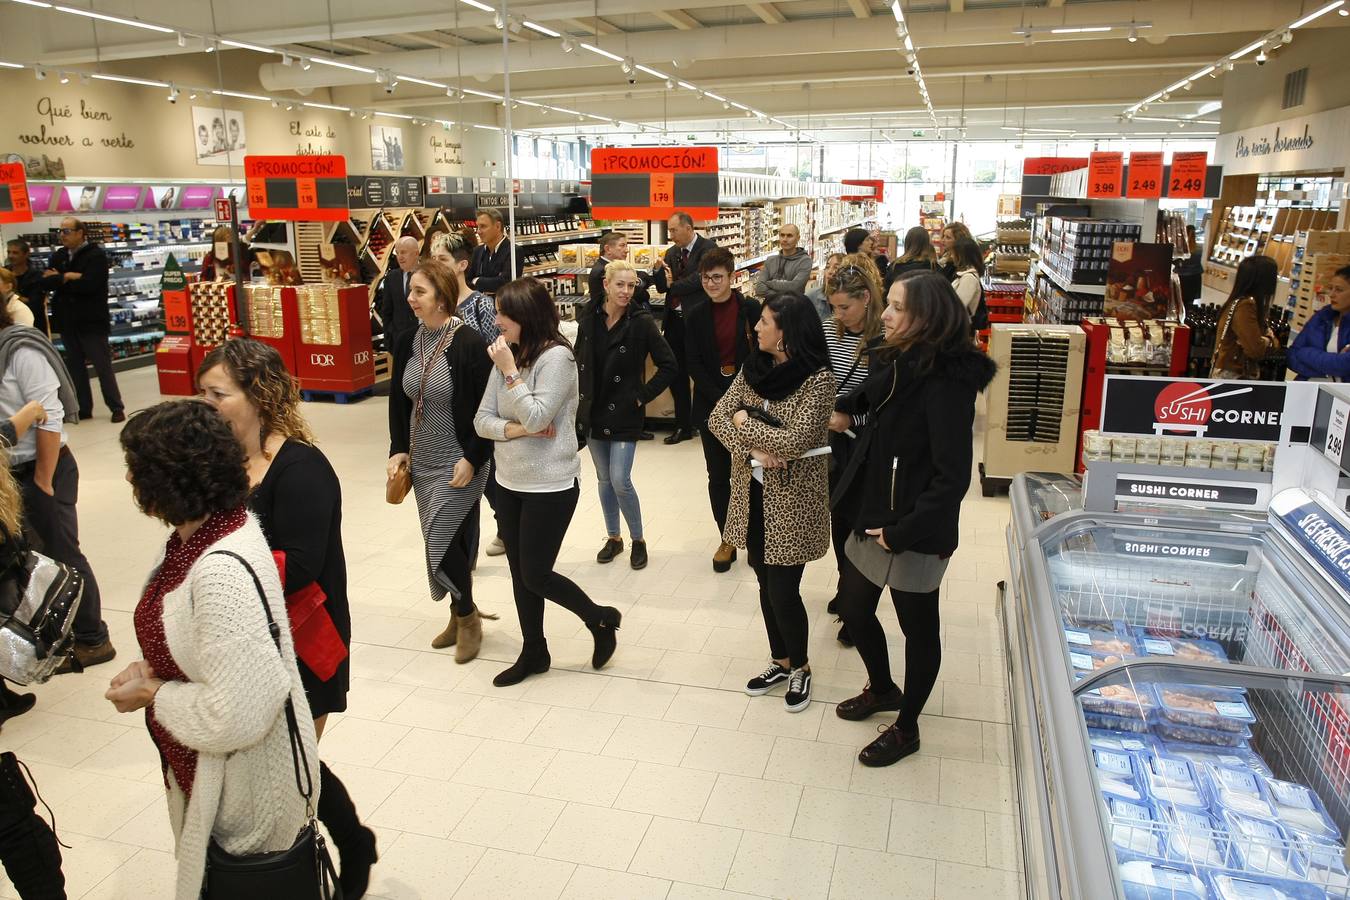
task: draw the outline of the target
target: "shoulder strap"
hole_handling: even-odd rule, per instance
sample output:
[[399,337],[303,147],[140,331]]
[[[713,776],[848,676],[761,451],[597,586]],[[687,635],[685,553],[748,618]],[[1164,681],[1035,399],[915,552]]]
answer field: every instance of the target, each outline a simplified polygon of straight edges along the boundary
[[[285,709],[297,789],[306,802],[308,818],[313,818],[312,803],[313,783],[303,742],[300,737],[294,706],[288,688]],[[219,555],[231,557],[240,563],[249,573],[253,581],[268,624],[269,633],[279,653],[281,653],[280,628],[275,620],[267,601],[265,592],[258,575],[249,562],[240,554],[227,550],[217,550],[207,555]]]
[[[417,395],[414,399],[414,407],[413,420],[409,444],[409,453],[410,457],[415,446],[416,436],[422,419],[423,397],[430,371],[438,357],[442,354],[458,327],[455,323],[459,321],[456,317],[452,316],[449,324],[435,348],[425,359],[423,363],[423,369],[419,384]],[[414,345],[416,341],[416,332],[414,332],[413,339]]]

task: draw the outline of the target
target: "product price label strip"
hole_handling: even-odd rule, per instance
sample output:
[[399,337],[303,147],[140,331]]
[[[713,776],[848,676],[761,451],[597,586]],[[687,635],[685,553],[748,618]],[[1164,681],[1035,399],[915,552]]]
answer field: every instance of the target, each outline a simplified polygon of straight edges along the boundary
[[26,181],[26,171],[23,163],[0,163],[0,224],[18,224],[33,221]]

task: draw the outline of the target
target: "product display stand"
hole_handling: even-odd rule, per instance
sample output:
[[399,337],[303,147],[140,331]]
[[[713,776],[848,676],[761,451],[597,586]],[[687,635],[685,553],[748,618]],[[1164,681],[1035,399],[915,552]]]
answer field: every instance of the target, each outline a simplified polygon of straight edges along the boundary
[[372,341],[369,326],[369,294],[365,285],[341,288],[330,285],[305,285],[297,288],[285,288],[281,291],[295,296],[299,329],[296,346],[297,358],[296,372],[304,399],[312,400],[320,396],[330,396],[340,404],[368,395],[375,381]]

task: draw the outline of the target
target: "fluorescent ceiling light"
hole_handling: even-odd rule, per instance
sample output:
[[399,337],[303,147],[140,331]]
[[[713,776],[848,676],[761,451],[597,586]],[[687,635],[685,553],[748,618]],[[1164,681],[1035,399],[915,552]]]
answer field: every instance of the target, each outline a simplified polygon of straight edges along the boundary
[[158,81],[123,76],[104,74],[92,74],[92,78],[99,80],[116,82],[153,87],[168,87],[169,83]]
[[1335,0],[1337,1],[1326,5],[1296,21],[1290,24],[1289,29],[1297,29],[1320,17],[1345,5],[1346,0]]
[[224,90],[211,90],[212,95],[241,99],[245,99],[266,102],[270,101],[271,98],[253,94]]
[[408,82],[418,84],[443,90],[448,86],[442,83],[405,75],[398,75],[394,77],[400,81]]
[[544,35],[555,38],[560,37],[561,33],[550,28],[528,20],[523,21],[524,27],[528,28]]
[[0,61],[0,68],[21,69],[25,67],[22,64]]
[[891,6],[891,10],[895,19],[899,23],[904,23],[904,15],[900,4],[900,0],[893,0]]
[[1263,47],[1265,43],[1265,38],[1254,42],[1246,47],[1231,54],[1228,58],[1232,60],[1238,60],[1246,55]]
[[589,51],[605,57],[616,62],[623,62],[623,57],[610,52],[588,43],[582,42],[580,46]]
[[40,8],[51,8],[52,4],[44,2],[40,0],[12,0],[12,2]]
[[1197,115],[1207,115],[1216,111],[1222,108],[1222,101],[1212,101],[1202,105],[1197,112]]
[[1201,70],[1191,77],[1192,80],[1197,80],[1215,71],[1216,67],[1212,65]]
[[649,67],[638,63],[635,67],[638,71],[640,71],[659,79],[666,79],[668,76],[664,73]]
[[908,51],[913,52],[915,48],[911,36],[908,34],[906,34],[903,40],[904,47]]
[[350,107],[313,102],[303,102],[302,105],[306,107],[313,108],[347,112],[350,111]]
[[349,70],[366,74],[375,74],[374,69],[321,57],[311,57],[312,62],[327,66]]
[[411,115],[380,111],[376,111],[374,115],[379,116],[404,120],[413,120],[415,117]]
[[1172,93],[1181,89],[1189,83],[1190,79],[1188,78],[1177,82],[1165,89],[1164,93]]
[[486,130],[501,131],[500,127],[475,123],[471,126],[477,129]]
[[220,44],[234,48],[250,50],[261,53],[269,54],[279,52],[271,48],[240,42],[222,38],[219,41]]
[[460,90],[462,93],[499,101],[503,99],[502,95],[494,94],[493,93],[464,88]]
[[175,34],[175,29],[169,28],[140,21],[106,14],[94,11],[65,6],[53,5],[52,8],[62,12],[122,25],[168,34]]
[[465,4],[485,12],[495,12],[494,8],[477,0],[460,0]]
[[688,82],[684,81],[679,81],[678,83],[680,87],[693,91],[697,91],[698,90],[696,86]]
[[1080,27],[1057,27],[1049,29],[1051,34],[1095,33],[1108,32],[1112,30],[1112,26],[1084,26]]
[[708,98],[718,102],[728,102],[726,98],[712,92],[705,92],[705,96]]

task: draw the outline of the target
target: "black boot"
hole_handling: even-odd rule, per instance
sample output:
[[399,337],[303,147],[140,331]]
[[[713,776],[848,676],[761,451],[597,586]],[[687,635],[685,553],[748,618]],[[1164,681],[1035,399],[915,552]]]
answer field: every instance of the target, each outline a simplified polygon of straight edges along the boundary
[[27,900],[66,900],[64,876],[61,871],[61,855],[57,840],[51,828],[35,813],[36,799],[13,752],[0,753],[0,856],[7,874],[19,896]]
[[19,716],[33,708],[36,699],[33,693],[19,694],[10,689],[6,680],[0,677],[0,726],[9,719]]
[[541,641],[536,645],[524,645],[520,655],[514,664],[494,677],[493,684],[498,687],[505,687],[517,684],[532,675],[547,672],[551,665],[551,659],[545,642]]
[[599,619],[594,623],[586,625],[593,635],[595,643],[592,662],[593,668],[598,669],[602,668],[612,656],[616,648],[617,638],[615,633],[620,626],[622,615],[618,608],[608,607],[601,607]]
[[339,880],[344,900],[359,900],[366,892],[369,883],[371,867],[378,861],[375,832],[361,824],[355,807],[344,785],[322,761],[320,767],[320,795],[317,813],[320,820],[327,829],[338,851],[340,866]]

